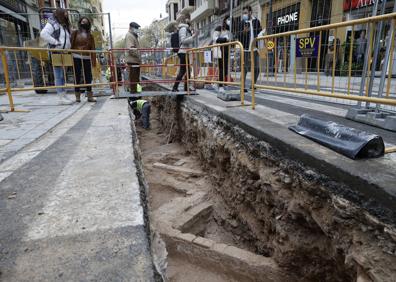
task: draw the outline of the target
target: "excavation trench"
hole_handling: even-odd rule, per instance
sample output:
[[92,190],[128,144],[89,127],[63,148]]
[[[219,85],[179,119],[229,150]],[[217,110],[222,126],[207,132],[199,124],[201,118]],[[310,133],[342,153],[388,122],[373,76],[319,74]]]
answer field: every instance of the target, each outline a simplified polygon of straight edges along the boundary
[[341,185],[318,174],[312,169],[303,167],[293,160],[286,159],[268,143],[261,141],[226,121],[194,104],[175,98],[156,98],[153,102],[151,131],[136,127],[143,164],[145,181],[148,185],[148,206],[152,228],[165,242],[168,254],[166,275],[170,281],[355,281],[359,278],[363,281],[392,281],[395,273],[395,237],[381,223],[367,216],[364,212],[341,197],[331,193],[331,185]]

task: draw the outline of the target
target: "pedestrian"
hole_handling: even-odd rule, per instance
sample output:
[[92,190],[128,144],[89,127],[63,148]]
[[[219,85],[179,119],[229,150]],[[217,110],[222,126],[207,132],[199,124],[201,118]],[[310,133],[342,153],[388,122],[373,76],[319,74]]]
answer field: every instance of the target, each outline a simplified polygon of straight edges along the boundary
[[[340,41],[338,38],[334,38],[331,42],[330,40],[329,43],[328,51],[325,58],[325,72],[326,76],[328,76],[332,75],[333,71],[333,65],[335,66],[335,70],[336,72],[338,65],[339,67],[340,49]],[[334,39],[336,43],[334,47]],[[335,59],[335,63],[333,63],[334,61],[334,57]]]
[[356,60],[357,64],[363,64],[364,62],[365,54],[367,46],[366,31],[364,30],[363,29],[360,33],[359,37],[356,42],[357,46],[356,51]]
[[278,47],[277,45],[278,59],[279,64],[278,69],[278,73],[282,73],[283,69],[283,65],[284,53],[283,55],[284,50],[283,41],[280,39],[279,38]]
[[[179,62],[179,71],[176,80],[172,89],[173,92],[178,92],[178,88],[180,83],[187,72],[186,57],[186,50],[192,48],[194,41],[194,39],[197,35],[197,33],[191,31],[190,27],[191,25],[190,20],[188,16],[180,17],[180,23],[178,26],[178,32],[179,36],[180,48],[178,52]],[[184,84],[184,91],[187,91],[187,82],[185,79]],[[188,76],[190,72],[190,68],[188,68]]]
[[[219,81],[223,82],[228,80],[228,69],[230,49],[229,46],[218,47],[214,48],[213,53],[214,59],[218,59],[219,77]],[[227,15],[224,19],[221,25],[215,28],[213,35],[213,42],[216,44],[223,44],[229,42],[231,37],[230,30],[230,19]],[[221,94],[225,92],[223,83],[219,83],[218,87]]]
[[[131,22],[129,26],[129,30],[125,37],[125,47],[127,50],[125,54],[126,64],[127,62],[129,73],[129,88],[131,94],[135,94],[138,92],[137,89],[138,84],[140,81],[140,71],[141,57],[138,49],[140,48],[138,32],[140,27],[140,25],[135,22]],[[137,100],[137,98],[129,98],[130,101]]]
[[[57,8],[49,19],[47,23],[43,29],[40,34],[41,39],[48,44],[49,48],[54,49],[70,49],[71,45],[70,38],[70,23],[68,18],[68,14],[66,10],[62,8]],[[55,86],[65,86],[65,71],[63,65],[54,65],[53,67],[55,82]],[[73,102],[66,96],[66,92],[64,88],[57,88],[56,90],[60,100],[60,104],[72,104]],[[51,58],[52,60],[56,56],[57,58],[62,58],[63,56],[64,53],[54,52],[50,52]],[[60,61],[64,61],[62,59]]]
[[[257,18],[253,16],[253,14],[251,6],[244,6],[243,11],[242,20],[240,24],[238,35],[237,37],[242,44],[244,48],[244,79],[246,83],[246,76],[248,71],[252,72],[251,67],[251,55],[250,51],[253,50],[252,45],[254,38],[257,38],[262,29],[260,22]],[[252,84],[255,84],[259,75],[259,60],[258,51],[255,45],[254,52],[254,62],[255,66],[254,71],[254,76],[252,79]],[[245,88],[244,91],[247,92],[247,88]]]
[[141,119],[142,117],[143,128],[148,129],[150,128],[150,119],[151,105],[149,101],[141,99],[131,102],[130,104],[136,119],[137,120]]
[[[81,52],[83,53],[73,53],[73,59],[75,74],[75,83],[76,85],[75,90],[76,102],[81,102],[81,88],[77,85],[84,84],[92,84],[92,68],[96,68],[96,53],[90,53],[92,54]],[[78,23],[78,30],[73,31],[71,38],[71,48],[74,50],[95,50],[95,41],[93,36],[91,33],[91,24],[90,20],[86,17],[82,17]],[[86,94],[88,102],[96,102],[96,99],[93,97],[92,86],[86,86]]]

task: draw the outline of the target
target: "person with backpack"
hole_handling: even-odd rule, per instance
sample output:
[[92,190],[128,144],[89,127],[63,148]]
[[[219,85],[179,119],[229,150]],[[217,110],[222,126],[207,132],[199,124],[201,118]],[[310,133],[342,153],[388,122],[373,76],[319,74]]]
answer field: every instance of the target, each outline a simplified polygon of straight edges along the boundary
[[[57,8],[54,12],[52,17],[49,18],[47,23],[40,33],[40,38],[48,44],[49,48],[54,49],[71,49],[70,32],[70,23],[68,18],[68,14],[66,10],[62,8]],[[53,66],[54,75],[55,81],[55,86],[65,86],[65,81],[64,66]],[[56,90],[59,96],[60,104],[64,104],[69,105],[73,103],[66,95],[66,92],[64,88],[57,88]],[[57,52],[51,52],[51,56],[57,54]]]
[[[84,84],[92,84],[92,68],[96,67],[96,53],[87,54],[89,53],[73,53],[73,58],[75,74],[75,81],[76,85],[75,90],[76,102],[81,102],[81,94],[80,90],[81,88],[77,85]],[[81,17],[78,23],[78,30],[73,31],[71,38],[71,48],[74,50],[95,50],[95,41],[93,36],[91,33],[91,24],[90,20],[86,17]],[[86,94],[88,102],[96,102],[96,99],[93,97],[92,86],[86,86]]]
[[[178,88],[180,83],[185,75],[187,71],[186,58],[186,50],[192,48],[194,40],[198,33],[193,33],[190,29],[190,18],[186,16],[181,18],[181,21],[178,27],[178,46],[172,45],[174,52],[177,51],[179,59],[179,65],[180,65],[178,74],[176,80],[172,89],[173,92],[178,92]],[[184,86],[184,91],[187,91],[187,82],[185,79]],[[188,73],[190,70],[188,67]]]
[[[219,81],[227,81],[228,77],[229,51],[229,46],[224,47],[218,47],[214,48],[213,53],[213,58],[218,59],[219,75]],[[213,40],[214,44],[220,44],[229,42],[231,37],[230,30],[230,17],[225,17],[221,25],[216,28],[213,34]],[[219,83],[218,88],[219,86],[219,92],[223,93],[225,92],[223,84]]]

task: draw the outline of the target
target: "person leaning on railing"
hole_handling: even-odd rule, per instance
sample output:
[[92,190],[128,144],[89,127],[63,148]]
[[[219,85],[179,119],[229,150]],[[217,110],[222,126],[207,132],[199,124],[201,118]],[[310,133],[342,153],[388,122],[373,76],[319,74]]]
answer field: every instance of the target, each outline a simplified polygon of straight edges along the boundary
[[[71,45],[70,38],[70,23],[68,18],[68,14],[66,10],[58,7],[49,19],[47,23],[43,29],[40,34],[41,39],[48,44],[49,48],[54,49],[70,49]],[[60,65],[54,65],[53,68],[55,80],[55,86],[65,86],[65,81],[64,66]],[[60,104],[72,104],[73,102],[66,96],[66,92],[64,88],[57,88],[56,90],[59,95]],[[51,57],[53,60],[55,56],[62,58],[63,54],[58,52],[50,52]]]
[[[228,75],[229,50],[229,46],[218,47],[214,48],[213,53],[213,57],[218,59],[219,75],[219,81],[227,81]],[[213,40],[214,44],[221,44],[226,43],[230,41],[230,21],[229,17],[225,17],[223,21],[221,26],[216,27],[213,36]],[[222,83],[219,83],[219,92],[224,93],[225,91]]]
[[[92,68],[96,67],[96,55],[94,52],[90,53],[85,52],[79,53],[73,52],[73,58],[75,73],[75,83],[76,85],[75,90],[76,102],[81,102],[81,88],[77,85],[84,84],[92,84]],[[78,23],[78,30],[73,31],[71,38],[71,48],[74,50],[95,50],[95,41],[93,36],[91,33],[91,23],[89,19],[83,16]],[[93,97],[92,86],[86,86],[86,94],[88,102],[96,102],[96,99]]]

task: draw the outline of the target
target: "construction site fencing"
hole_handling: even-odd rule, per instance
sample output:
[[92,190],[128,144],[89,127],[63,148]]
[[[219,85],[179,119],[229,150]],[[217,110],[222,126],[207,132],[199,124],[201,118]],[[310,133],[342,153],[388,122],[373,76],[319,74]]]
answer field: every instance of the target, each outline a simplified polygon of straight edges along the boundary
[[242,105],[244,104],[244,87],[245,89],[244,71],[243,67],[245,63],[243,53],[243,46],[240,42],[237,41],[231,42],[206,46],[187,50],[187,63],[192,70],[191,76],[188,77],[188,83],[193,84],[198,88],[202,88],[206,84],[211,84],[217,87],[229,87],[228,92],[232,91],[233,89],[239,91]]
[[[9,100],[9,111],[16,111],[13,96],[15,92],[35,91],[40,94],[43,94],[50,90],[84,88],[91,87],[95,90],[97,88],[103,89],[115,83],[114,77],[115,73],[111,71],[112,59],[110,52],[106,51],[94,51],[36,48],[14,47],[6,47],[2,46],[0,49],[1,62],[0,64],[3,71],[4,82],[0,84],[0,93],[7,93]],[[61,72],[64,78],[64,83],[55,85],[54,70],[56,69]],[[89,61],[91,73],[87,73],[83,66],[88,61]]]
[[[262,89],[278,92],[311,95],[348,100],[354,105],[364,103],[367,107],[372,103],[376,103],[378,107],[385,104],[387,109],[396,110],[396,79],[391,77],[396,75],[396,50],[395,41],[396,13],[382,15],[281,33],[265,35],[254,39],[249,50],[251,69],[252,106],[255,107],[255,89]],[[341,43],[340,38],[346,38],[345,42]]]
[[[179,68],[183,66],[187,68],[187,64],[180,65],[177,54],[174,54],[171,48],[118,48],[110,50],[114,64],[113,68],[117,75],[117,80],[115,84],[115,97],[121,97],[130,94],[132,95],[142,91],[144,89],[148,89],[155,84],[165,89],[169,88],[174,85]],[[187,75],[179,81],[182,83],[187,81]]]

